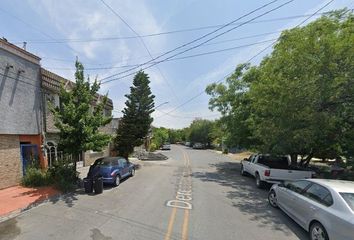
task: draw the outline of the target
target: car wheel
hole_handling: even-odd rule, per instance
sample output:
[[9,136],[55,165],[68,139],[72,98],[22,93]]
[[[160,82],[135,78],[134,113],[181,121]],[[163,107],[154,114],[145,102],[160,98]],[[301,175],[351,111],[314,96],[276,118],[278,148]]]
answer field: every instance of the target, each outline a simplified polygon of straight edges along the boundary
[[114,184],[115,188],[117,185],[118,187],[120,183],[120,179],[121,180],[119,175],[117,175],[114,180],[113,186]]
[[256,184],[257,188],[261,188],[260,189],[264,187],[264,183],[260,178],[259,174],[257,172],[256,174],[256,178],[255,176],[256,180]]
[[268,195],[268,200],[270,205],[275,208],[278,208],[277,199],[276,194],[274,190],[271,190]]
[[329,240],[328,234],[327,233],[324,227],[319,222],[315,222],[311,225],[310,230],[310,239],[313,240]]
[[132,178],[135,174],[135,169],[133,167],[130,173],[130,175]]
[[322,224],[318,222],[313,222],[315,223],[311,224],[310,231],[310,239],[313,240],[329,240],[328,235],[326,230],[322,225]]
[[246,176],[246,171],[245,173],[244,168],[242,164],[241,166],[241,170],[240,171],[242,176]]

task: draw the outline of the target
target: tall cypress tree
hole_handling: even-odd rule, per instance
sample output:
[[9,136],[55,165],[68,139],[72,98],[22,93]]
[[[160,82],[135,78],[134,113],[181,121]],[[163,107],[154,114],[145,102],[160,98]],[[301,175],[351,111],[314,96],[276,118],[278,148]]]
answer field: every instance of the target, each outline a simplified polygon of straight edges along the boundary
[[152,123],[153,119],[151,116],[154,110],[154,100],[155,96],[153,95],[149,86],[150,81],[148,75],[142,71],[139,71],[135,76],[133,81],[133,85],[130,89],[130,94],[125,95],[127,101],[125,102],[126,106],[122,112],[123,116],[121,122],[117,131],[117,135],[115,141],[115,147],[119,155],[128,158],[128,155],[133,152],[135,146],[143,145],[144,139],[148,133]]

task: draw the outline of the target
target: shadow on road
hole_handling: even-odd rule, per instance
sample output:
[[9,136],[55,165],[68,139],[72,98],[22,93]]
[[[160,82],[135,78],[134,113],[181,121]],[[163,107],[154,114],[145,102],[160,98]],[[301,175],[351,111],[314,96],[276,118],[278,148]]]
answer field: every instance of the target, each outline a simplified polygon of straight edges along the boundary
[[232,200],[233,206],[239,209],[244,214],[250,217],[250,221],[253,221],[257,223],[258,227],[270,227],[276,231],[281,231],[290,236],[293,232],[300,240],[308,240],[307,233],[284,213],[277,209],[272,208],[268,203],[267,199],[268,189],[264,190],[256,188],[254,179],[250,177],[244,177],[240,175],[240,164],[235,162],[221,162],[216,164],[209,164],[212,168],[217,169],[213,172],[197,172],[193,173],[193,177],[202,181],[209,182],[214,182],[225,187],[229,187],[233,190],[228,191],[226,197]]

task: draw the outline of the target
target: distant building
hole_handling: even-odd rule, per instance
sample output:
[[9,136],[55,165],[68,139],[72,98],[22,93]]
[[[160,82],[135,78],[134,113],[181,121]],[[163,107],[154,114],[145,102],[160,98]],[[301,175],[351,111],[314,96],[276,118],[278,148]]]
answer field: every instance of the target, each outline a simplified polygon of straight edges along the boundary
[[[59,96],[60,86],[62,83],[69,91],[75,84],[75,83],[58,75],[47,70],[42,68],[41,71],[42,83],[42,87],[44,94],[44,118],[45,142],[46,154],[50,165],[52,161],[54,161],[58,158],[62,157],[63,151],[58,148],[59,138],[59,133],[58,129],[54,125],[54,120],[53,115],[50,111],[48,105],[50,101],[55,106],[60,106],[60,100]],[[84,159],[79,160],[83,160],[83,165],[85,166],[89,165],[94,162],[97,158],[106,156],[110,156],[111,144],[101,152],[87,151],[84,155]],[[112,99],[108,99],[107,104],[104,110],[104,114],[107,116],[112,116],[113,104]],[[113,122],[105,126],[100,128],[100,131],[109,134],[113,135],[115,132],[112,126]],[[96,93],[95,101],[99,100],[102,96]]]

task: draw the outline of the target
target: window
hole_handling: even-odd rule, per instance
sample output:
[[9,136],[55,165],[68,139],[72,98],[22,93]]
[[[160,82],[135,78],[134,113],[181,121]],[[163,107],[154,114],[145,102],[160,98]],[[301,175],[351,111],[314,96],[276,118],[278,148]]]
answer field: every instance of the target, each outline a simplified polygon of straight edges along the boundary
[[112,161],[109,159],[102,158],[97,160],[96,159],[95,165],[102,166],[110,166],[112,165]]
[[112,111],[108,109],[104,109],[103,112],[104,116],[109,117],[112,115],[111,112]]
[[47,96],[47,101],[51,102],[51,105],[52,103],[54,107],[59,107],[60,105],[60,99],[58,94],[52,93],[48,93]]
[[117,166],[118,164],[119,166],[119,162],[118,159],[114,159],[113,161],[113,165]]
[[287,182],[283,185],[285,185],[285,187],[292,191],[293,191],[300,194],[311,184],[310,182],[305,180],[302,180],[300,181]]
[[317,184],[313,184],[312,186],[308,188],[304,194],[307,197],[311,199],[327,206],[329,206],[333,204],[333,199],[330,193],[326,188],[321,186]]
[[350,208],[354,211],[354,193],[340,193],[340,194],[345,201],[346,201]]
[[123,167],[125,166],[127,161],[123,158],[122,158],[120,159],[119,160],[120,166]]

